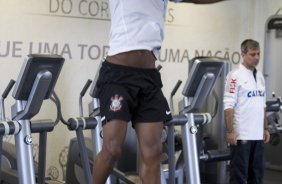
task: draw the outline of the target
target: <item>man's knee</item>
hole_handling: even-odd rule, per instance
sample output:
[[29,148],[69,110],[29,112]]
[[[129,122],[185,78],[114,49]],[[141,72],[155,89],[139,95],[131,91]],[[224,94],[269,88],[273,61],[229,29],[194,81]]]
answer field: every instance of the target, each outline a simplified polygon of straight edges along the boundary
[[106,158],[108,161],[113,162],[117,161],[121,155],[122,153],[122,147],[119,145],[115,145],[114,143],[110,143],[108,144],[103,144],[102,153]]
[[145,149],[143,151],[143,159],[145,160],[152,161],[156,160],[160,160],[161,152],[162,154],[162,148],[161,144],[154,144],[156,145],[152,145],[148,146],[148,144]]

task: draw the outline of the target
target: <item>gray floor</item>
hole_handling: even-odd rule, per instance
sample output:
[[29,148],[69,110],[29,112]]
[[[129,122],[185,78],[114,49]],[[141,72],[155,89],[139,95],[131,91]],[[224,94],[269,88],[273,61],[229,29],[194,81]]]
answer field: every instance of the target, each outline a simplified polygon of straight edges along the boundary
[[[264,175],[264,177],[263,184],[282,184],[282,171],[270,170],[272,169],[266,169]],[[134,176],[131,176],[130,179],[134,180],[136,184],[141,184],[141,182],[138,177]]]
[[264,180],[263,184],[282,184],[282,172],[280,171],[270,170],[266,169],[265,171]]
[[269,169],[265,169],[264,175],[263,184],[282,184],[282,171],[280,171]]

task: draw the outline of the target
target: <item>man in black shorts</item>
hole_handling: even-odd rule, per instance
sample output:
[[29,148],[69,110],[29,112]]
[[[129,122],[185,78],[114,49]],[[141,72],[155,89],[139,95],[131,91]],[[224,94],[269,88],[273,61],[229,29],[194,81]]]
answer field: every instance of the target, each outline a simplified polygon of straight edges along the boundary
[[140,147],[140,154],[141,158],[140,167],[140,171],[146,171],[146,173],[140,173],[141,179],[142,175],[147,177],[142,179],[145,184],[145,180],[159,181],[155,173],[159,176],[160,164],[160,157],[162,149],[161,141],[161,136],[163,128],[163,122],[171,119],[171,113],[166,100],[161,90],[162,84],[160,74],[154,66],[154,62],[155,58],[151,52],[144,50],[137,50],[119,54],[114,57],[108,56],[102,65],[97,83],[98,94],[101,106],[100,109],[103,126],[103,146],[102,150],[96,158],[94,168],[93,175],[95,184],[105,183],[105,179],[109,175],[108,171],[102,180],[97,181],[98,177],[101,176],[101,167],[97,167],[102,164],[105,168],[107,162],[111,163],[106,169],[111,171],[115,162],[120,156],[127,129],[127,122],[131,120],[135,129]]
[[[136,132],[139,144],[140,156],[139,176],[143,184],[160,184],[160,164],[162,149],[161,136],[164,122],[172,118],[167,102],[161,90],[162,84],[160,74],[155,67],[155,62],[158,57],[163,39],[164,18],[168,0],[109,0],[109,4],[111,16],[111,28],[108,55],[100,70],[99,77],[97,84],[97,92],[101,106],[100,110],[103,124],[103,144],[101,152],[96,156],[93,168],[93,178],[94,184],[104,184],[114,165],[121,154],[124,141],[127,129],[127,124],[130,119]],[[203,3],[207,3],[216,2],[220,0],[191,0],[188,2]]]

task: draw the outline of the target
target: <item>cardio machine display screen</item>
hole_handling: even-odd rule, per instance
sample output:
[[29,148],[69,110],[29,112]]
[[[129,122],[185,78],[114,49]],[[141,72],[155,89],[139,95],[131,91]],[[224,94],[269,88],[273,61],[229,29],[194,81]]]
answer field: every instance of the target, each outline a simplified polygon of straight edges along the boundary
[[188,76],[188,80],[184,88],[183,92],[182,92],[184,96],[192,97],[196,95],[195,94],[201,81],[203,76],[208,73],[213,73],[216,79],[220,73],[223,66],[223,62],[221,60],[217,58],[199,57],[200,58],[196,58],[189,64],[193,65],[190,67],[189,75]]
[[58,55],[52,55],[34,54],[30,54],[32,55],[28,55],[23,65],[22,66],[20,73],[16,82],[15,88],[13,92],[13,97],[17,100],[27,100],[29,96],[33,86],[35,80],[37,75],[41,72],[44,71],[49,71],[52,75],[52,79],[48,90],[46,94],[45,99],[49,98],[52,92],[55,85],[64,62],[64,58]]

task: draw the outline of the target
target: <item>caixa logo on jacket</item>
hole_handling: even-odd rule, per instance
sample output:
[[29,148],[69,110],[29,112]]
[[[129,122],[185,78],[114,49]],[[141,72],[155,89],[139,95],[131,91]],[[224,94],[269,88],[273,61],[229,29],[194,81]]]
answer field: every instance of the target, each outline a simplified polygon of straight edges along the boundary
[[247,93],[247,97],[250,97],[248,98],[253,97],[258,97],[256,96],[264,97],[265,95],[265,91],[261,90],[252,90],[254,91],[250,91]]

